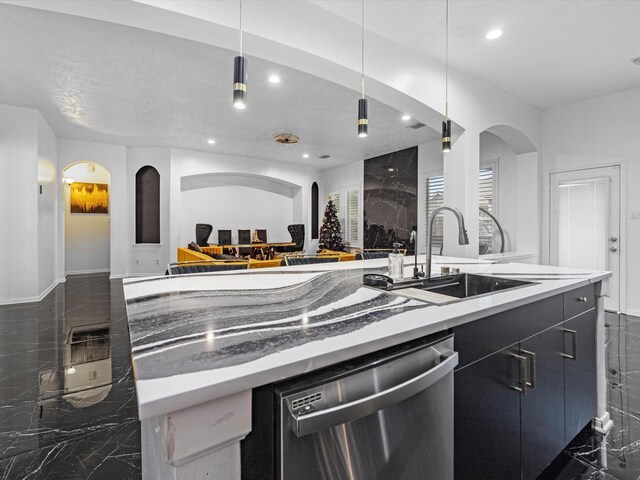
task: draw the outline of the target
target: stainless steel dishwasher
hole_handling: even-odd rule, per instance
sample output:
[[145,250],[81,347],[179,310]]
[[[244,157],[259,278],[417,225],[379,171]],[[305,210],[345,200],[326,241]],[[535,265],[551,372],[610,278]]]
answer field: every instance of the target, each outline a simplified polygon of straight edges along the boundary
[[311,374],[276,386],[276,422],[277,477],[286,480],[453,480],[453,370],[458,362],[458,355],[453,350],[453,335],[433,341],[414,342],[367,357],[359,362],[348,362],[315,375]]

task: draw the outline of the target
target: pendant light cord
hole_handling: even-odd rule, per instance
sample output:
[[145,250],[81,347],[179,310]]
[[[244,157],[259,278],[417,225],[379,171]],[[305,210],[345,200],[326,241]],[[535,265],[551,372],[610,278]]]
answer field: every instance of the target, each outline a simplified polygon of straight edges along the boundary
[[239,56],[242,56],[242,5],[242,0],[239,0]]
[[445,25],[445,121],[449,120],[448,119],[448,63],[449,41],[449,0],[446,0]]
[[364,9],[364,0],[362,0],[361,7],[362,20],[361,31],[361,72],[362,76],[361,81],[361,95],[363,99],[365,98],[364,89],[364,20],[365,16]]

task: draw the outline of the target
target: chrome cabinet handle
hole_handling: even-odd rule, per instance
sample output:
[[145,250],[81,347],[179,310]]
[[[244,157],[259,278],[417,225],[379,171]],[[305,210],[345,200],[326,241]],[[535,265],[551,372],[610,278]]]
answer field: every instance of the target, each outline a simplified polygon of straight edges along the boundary
[[377,411],[398,403],[428,388],[453,370],[458,363],[458,352],[453,352],[443,362],[413,378],[388,389],[360,399],[305,415],[298,415],[293,412],[289,412],[292,418],[291,429],[298,438],[365,417]]
[[617,237],[613,236],[612,235],[609,239],[610,242],[616,242],[618,240]]
[[572,355],[564,354],[563,352],[562,356],[566,358],[570,359],[574,361],[577,361],[577,331],[569,329],[563,329],[563,333],[568,333],[572,335],[572,345],[573,353]]
[[533,352],[525,350],[521,350],[521,353],[529,357],[529,366],[531,382],[526,382],[527,387],[532,388],[530,389],[535,389],[536,383],[536,354]]
[[614,253],[618,251],[618,248],[614,246],[612,246],[609,248],[610,252]]
[[519,380],[519,386],[512,386],[511,388],[516,391],[523,395],[526,395],[527,383],[526,379],[527,375],[526,373],[527,367],[527,358],[521,355],[516,354],[512,354],[513,358],[518,359],[520,369]]
[[578,297],[577,299],[579,302],[586,303],[588,302],[588,298],[585,296],[581,296],[583,297]]

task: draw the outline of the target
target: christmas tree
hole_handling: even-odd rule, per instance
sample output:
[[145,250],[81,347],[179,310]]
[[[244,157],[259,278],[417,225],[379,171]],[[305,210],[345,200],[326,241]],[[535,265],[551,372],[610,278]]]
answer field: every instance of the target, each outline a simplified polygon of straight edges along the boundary
[[325,211],[321,228],[319,234],[319,245],[320,249],[326,249],[336,251],[342,251],[344,248],[341,232],[341,226],[338,218],[336,208],[330,195],[328,201]]

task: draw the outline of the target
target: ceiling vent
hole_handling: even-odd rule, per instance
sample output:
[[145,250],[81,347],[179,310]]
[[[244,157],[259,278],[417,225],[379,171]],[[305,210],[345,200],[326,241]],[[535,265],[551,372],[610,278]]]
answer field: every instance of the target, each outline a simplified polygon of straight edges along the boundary
[[326,159],[330,157],[330,155],[324,154],[322,156],[321,154],[318,158],[322,159]]
[[299,142],[299,138],[296,135],[285,133],[281,134],[279,134],[274,137],[274,140],[276,143],[288,145],[295,144]]
[[414,129],[418,129],[422,128],[426,126],[424,123],[420,122],[416,122],[413,124],[408,126],[408,128]]
[[640,66],[640,57],[637,57],[630,60],[636,65]]

